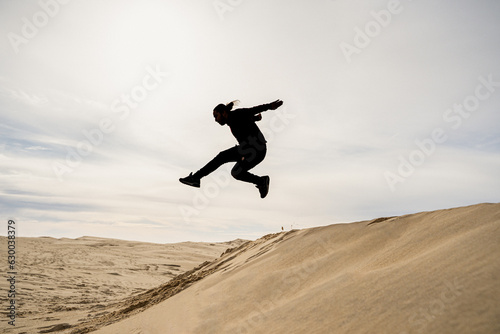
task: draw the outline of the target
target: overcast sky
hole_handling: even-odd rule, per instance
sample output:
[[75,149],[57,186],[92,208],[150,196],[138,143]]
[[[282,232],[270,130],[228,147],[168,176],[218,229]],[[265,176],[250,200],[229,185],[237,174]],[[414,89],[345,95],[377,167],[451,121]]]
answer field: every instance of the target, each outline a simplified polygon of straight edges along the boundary
[[[4,223],[13,218],[18,224],[18,236],[78,237],[86,235],[166,243],[182,241],[224,241],[238,238],[255,239],[265,234],[291,228],[301,228],[475,204],[500,201],[500,2],[493,0],[396,1],[306,0],[148,0],[0,1],[0,207]],[[236,144],[228,128],[215,124],[211,113],[215,105],[238,99],[245,108],[281,99],[285,102],[279,110],[266,112],[259,124],[269,143],[267,158],[252,171],[272,178],[268,197],[262,200],[254,186],[231,179],[228,164],[203,180],[201,189],[184,186],[177,180],[200,168],[220,151]]]

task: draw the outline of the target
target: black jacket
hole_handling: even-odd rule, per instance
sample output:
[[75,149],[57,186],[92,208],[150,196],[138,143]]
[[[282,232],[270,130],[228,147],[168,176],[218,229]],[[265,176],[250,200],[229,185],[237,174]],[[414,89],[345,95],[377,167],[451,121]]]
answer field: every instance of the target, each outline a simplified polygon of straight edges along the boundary
[[268,104],[265,104],[250,108],[242,108],[233,110],[228,112],[227,124],[240,145],[252,145],[259,144],[264,145],[266,141],[262,133],[255,122],[260,121],[262,117],[258,114],[270,109]]

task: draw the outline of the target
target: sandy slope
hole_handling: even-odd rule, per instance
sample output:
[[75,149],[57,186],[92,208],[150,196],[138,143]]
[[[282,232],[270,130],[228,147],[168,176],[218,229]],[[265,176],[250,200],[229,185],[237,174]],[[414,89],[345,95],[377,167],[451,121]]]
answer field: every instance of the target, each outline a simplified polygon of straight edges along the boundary
[[[95,333],[149,334],[188,333],[455,333],[500,333],[500,204],[482,204],[474,206],[345,224],[270,235],[236,249],[212,263],[204,265],[183,277],[173,286],[162,286],[123,304],[121,309],[110,316],[93,319],[86,325],[89,330],[113,322]],[[79,333],[86,326],[73,329]]]
[[[16,286],[18,310],[15,329],[6,323],[7,288],[8,283],[6,279],[0,280],[0,289],[4,292],[0,296],[2,322],[0,328],[0,333],[33,333],[52,332],[98,316],[122,305],[124,299],[158,286],[176,276],[192,269],[204,261],[216,259],[228,248],[240,245],[243,241],[216,244],[200,243],[156,244],[89,237],[74,239],[43,238],[17,238],[17,281]],[[6,249],[6,237],[0,237],[3,253]],[[1,263],[2,272],[6,272],[6,263]]]

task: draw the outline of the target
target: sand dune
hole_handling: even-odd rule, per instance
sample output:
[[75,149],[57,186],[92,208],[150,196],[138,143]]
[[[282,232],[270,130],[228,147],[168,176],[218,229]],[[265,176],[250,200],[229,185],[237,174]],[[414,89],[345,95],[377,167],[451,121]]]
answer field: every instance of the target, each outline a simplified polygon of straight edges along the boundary
[[[203,262],[217,258],[227,249],[242,244],[242,240],[225,243],[197,243],[157,244],[88,237],[73,239],[40,238],[17,238],[17,278],[16,295],[18,315],[15,328],[3,321],[0,333],[35,333],[54,332],[74,325],[121,307],[124,299],[148,290],[192,269]],[[0,282],[0,291],[7,291],[8,282],[2,278]],[[0,295],[0,304],[7,305],[7,293]],[[0,237],[0,245],[6,245],[6,237]],[[1,315],[7,319],[7,310],[2,308]],[[2,263],[2,271],[6,272],[6,266]]]
[[500,333],[500,204],[482,204],[474,206],[316,228],[270,235],[235,249],[213,262],[202,266],[183,279],[190,281],[186,288],[151,307],[147,299],[156,293],[160,295],[167,290],[165,286],[152,290],[146,298],[136,297],[136,307],[126,320],[117,321],[120,311],[113,317],[95,319],[79,329],[94,329],[107,323],[117,322],[99,329],[96,333],[150,334],[181,333],[441,333]]
[[[374,220],[272,234],[251,242],[238,241],[231,245],[219,244],[147,245],[114,240],[84,238],[76,240],[24,239],[25,269],[23,319],[28,325],[8,333],[85,333],[92,332],[104,334],[239,333],[500,333],[500,204],[482,204],[473,206],[393,217],[378,218]],[[216,253],[225,250],[222,256],[195,266]]]

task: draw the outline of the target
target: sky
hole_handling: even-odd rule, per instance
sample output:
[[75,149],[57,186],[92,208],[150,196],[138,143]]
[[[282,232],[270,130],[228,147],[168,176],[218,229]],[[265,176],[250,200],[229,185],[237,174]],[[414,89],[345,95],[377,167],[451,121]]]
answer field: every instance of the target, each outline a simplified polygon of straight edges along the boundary
[[[7,220],[16,220],[17,236],[83,237],[92,236],[163,243],[190,241],[212,242],[256,238],[285,229],[304,228],[500,201],[500,43],[500,2],[493,0],[391,0],[387,1],[315,0],[162,0],[70,0],[0,1],[0,207],[4,224],[0,235],[7,235]],[[184,186],[177,180],[199,169],[219,152],[237,144],[229,129],[215,123],[211,111],[218,104],[238,99],[241,107],[251,107],[281,99],[285,103],[280,109],[265,112],[259,126],[268,141],[267,158],[251,172],[272,177],[269,195],[262,200],[255,186],[232,179],[228,163],[203,180],[200,189]]]

